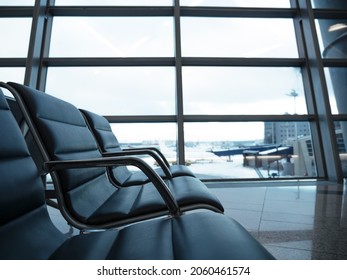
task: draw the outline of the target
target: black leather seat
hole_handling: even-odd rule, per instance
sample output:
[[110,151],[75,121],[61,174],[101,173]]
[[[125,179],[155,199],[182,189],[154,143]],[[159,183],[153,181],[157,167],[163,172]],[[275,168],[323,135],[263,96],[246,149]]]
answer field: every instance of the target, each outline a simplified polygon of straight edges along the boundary
[[[150,168],[140,159],[134,157],[107,158],[107,164],[105,165],[106,158],[101,162],[92,164],[103,164],[103,167],[91,168],[64,169],[56,170],[53,164],[48,167],[57,191],[57,197],[60,209],[65,218],[71,225],[81,229],[90,228],[107,228],[168,214],[168,205],[173,212],[175,207],[173,200],[177,201],[180,211],[185,211],[204,208],[220,212],[224,209],[217,197],[197,178],[190,176],[182,176],[169,179],[165,182]],[[84,159],[93,160],[102,158],[95,141],[81,113],[76,107],[69,103],[44,93],[16,83],[1,84],[9,89],[15,97],[31,130],[45,161],[80,160],[79,165],[85,166]],[[151,180],[151,183],[122,188],[114,185],[108,178],[105,166],[126,165],[127,163],[141,168]]]
[[19,259],[23,260],[32,259],[124,259],[150,259],[154,260],[167,259],[273,259],[272,255],[243,228],[238,223],[222,214],[211,211],[192,212],[173,216],[166,218],[159,218],[130,225],[120,229],[113,229],[74,236],[69,238],[55,227],[50,219],[45,202],[43,186],[38,170],[31,157],[24,139],[3,95],[0,90],[0,122],[1,126],[0,145],[0,259]]
[[[115,135],[114,134],[110,125],[106,118],[102,116],[84,109],[80,109],[86,120],[88,126],[92,132],[96,140],[99,149],[103,156],[113,156],[128,155],[139,156],[148,155],[153,157],[160,166],[162,168],[156,168],[155,170],[163,179],[181,176],[194,176],[193,172],[186,166],[182,165],[170,165],[166,158],[158,149],[151,147],[140,148],[122,149]],[[148,182],[148,178],[141,172],[133,172],[124,166],[122,167],[118,167],[113,169],[111,174],[114,180],[121,186],[127,186],[137,184],[144,184]]]

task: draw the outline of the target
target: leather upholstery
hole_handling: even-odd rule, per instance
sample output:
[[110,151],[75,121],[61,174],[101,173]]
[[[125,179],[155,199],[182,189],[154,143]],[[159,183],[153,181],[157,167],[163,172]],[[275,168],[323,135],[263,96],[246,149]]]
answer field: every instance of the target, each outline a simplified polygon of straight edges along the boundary
[[[60,202],[63,212],[74,226],[81,228],[88,227],[106,227],[113,226],[114,222],[123,223],[128,223],[129,219],[136,220],[142,220],[148,217],[159,216],[168,212],[166,204],[150,182],[141,187],[137,186],[124,188],[116,188],[108,179],[105,168],[81,168],[56,171],[56,176],[52,176],[54,183],[62,193],[62,198]],[[55,97],[16,83],[7,83],[15,89],[14,96],[21,103],[25,103],[25,110],[29,115],[45,148],[49,160],[76,160],[98,158],[102,157],[99,151],[94,138],[87,125],[80,111],[71,104]],[[199,208],[208,208],[223,212],[223,207],[216,196],[212,194],[204,184],[195,177],[186,176],[173,178],[166,181],[169,187],[182,210],[189,210]]]
[[236,222],[219,213],[209,211],[193,212],[174,217],[150,220],[128,226],[121,229],[114,229],[75,236],[68,238],[55,227],[49,217],[44,198],[43,184],[39,176],[38,171],[30,155],[23,137],[2,93],[0,91],[0,122],[1,126],[0,145],[0,259],[19,259],[23,260],[32,259],[92,259],[96,260],[109,259],[150,259],[154,260],[163,259],[273,259],[272,255],[243,228]]
[[[109,153],[122,151],[119,142],[114,134],[110,125],[106,118],[102,116],[89,111],[81,109],[81,111],[86,119],[87,123],[93,134],[96,140],[101,153]],[[134,173],[129,171],[126,167],[118,167],[113,169],[113,174],[115,178],[121,185],[126,186],[136,184],[140,184],[147,183],[148,179],[143,173],[139,172]],[[194,176],[193,172],[186,166],[182,165],[170,165],[169,168],[171,172],[173,177],[182,176]],[[156,172],[163,178],[167,178],[161,168],[155,168]]]

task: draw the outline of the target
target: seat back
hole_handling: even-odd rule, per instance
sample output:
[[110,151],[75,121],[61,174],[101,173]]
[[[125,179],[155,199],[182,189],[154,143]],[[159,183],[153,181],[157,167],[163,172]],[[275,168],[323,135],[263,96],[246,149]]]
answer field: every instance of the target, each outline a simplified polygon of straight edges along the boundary
[[121,151],[121,148],[117,138],[113,132],[109,122],[106,118],[102,116],[84,109],[80,109],[86,120],[88,125],[93,133],[99,145],[101,152],[114,152]]
[[[87,159],[100,158],[101,156],[94,138],[86,124],[82,115],[76,107],[69,103],[42,92],[17,83],[7,83],[13,89],[12,93],[15,97],[43,154],[46,161],[55,160],[62,160]],[[79,169],[74,169],[62,170],[52,173],[52,178],[56,187],[61,195],[61,197],[58,196],[60,207],[65,218],[72,224],[79,227],[78,222],[85,223],[88,219],[117,189],[109,181],[107,177],[105,168],[83,168]]]
[[55,228],[50,220],[45,203],[43,183],[39,175],[38,170],[31,157],[23,136],[16,121],[11,112],[4,96],[0,90],[0,124],[1,128],[0,141],[0,249],[0,259],[47,259],[63,242],[67,238]]
[[[109,122],[106,118],[102,116],[89,111],[88,110],[80,109],[86,121],[89,128],[92,132],[98,145],[98,147],[101,153],[114,152],[118,152],[122,150],[118,141],[118,140],[113,132]],[[120,166],[112,169],[112,177],[121,184],[127,180],[131,175],[131,171],[125,166]]]
[[17,102],[12,98],[6,98],[6,100],[12,113],[14,116],[23,134],[28,147],[30,153],[39,170],[42,170],[42,165],[43,167],[44,160],[40,151],[38,148],[36,143],[33,137],[31,132],[28,128],[27,123],[26,123],[23,115],[19,107]]

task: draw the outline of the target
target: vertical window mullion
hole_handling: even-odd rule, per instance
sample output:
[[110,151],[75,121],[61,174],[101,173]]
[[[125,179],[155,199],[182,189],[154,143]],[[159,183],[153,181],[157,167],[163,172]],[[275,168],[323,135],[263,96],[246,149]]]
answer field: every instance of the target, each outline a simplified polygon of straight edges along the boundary
[[313,95],[307,97],[308,105],[312,104],[312,108],[307,108],[310,110],[315,110],[315,112],[308,111],[316,116],[316,121],[313,125],[313,138],[316,156],[321,157],[316,159],[318,172],[322,172],[325,170],[324,178],[335,181],[342,182],[343,178],[341,164],[339,157],[337,144],[335,137],[335,130],[331,115],[331,110],[329,104],[329,98],[322,60],[319,47],[318,39],[314,23],[314,16],[310,1],[299,0],[297,1],[301,14],[301,30],[306,50],[305,55],[307,63],[306,67],[309,74],[304,78],[308,79],[304,83],[312,88]]
[[24,84],[37,89],[40,72],[40,67],[42,60],[42,47],[44,32],[44,28],[46,19],[47,1],[45,0],[36,0],[33,15],[32,26],[31,30],[29,46],[27,58],[26,69]]
[[180,15],[180,0],[174,0],[174,24],[175,32],[174,30],[175,42],[175,61],[176,83],[176,105],[177,127],[177,146],[178,154],[177,152],[178,160],[178,164],[185,164],[184,139],[184,127],[183,104],[183,96],[182,73],[182,61],[181,42],[181,38]]

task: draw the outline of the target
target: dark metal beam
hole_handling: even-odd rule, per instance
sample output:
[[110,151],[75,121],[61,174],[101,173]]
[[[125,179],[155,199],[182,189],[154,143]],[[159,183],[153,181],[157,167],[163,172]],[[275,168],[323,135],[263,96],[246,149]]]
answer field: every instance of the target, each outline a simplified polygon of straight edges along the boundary
[[[144,6],[139,6],[135,7],[131,6],[90,6],[86,7],[78,6],[51,6],[49,9],[49,13],[54,16],[129,16],[173,16],[175,7],[165,6],[158,6],[154,7]],[[296,13],[296,9],[286,8],[246,8],[224,7],[179,7],[181,16],[216,17],[235,17],[280,18],[290,18],[294,17]]]
[[314,9],[313,12],[313,14],[316,19],[341,19],[346,20],[347,10],[335,9]]
[[[247,122],[311,122],[315,121],[315,115],[184,115],[181,122]],[[108,115],[104,116],[111,122],[116,123],[168,123],[177,122],[177,116],[173,115],[163,115],[165,116],[157,115],[147,115],[129,116],[125,115],[121,116],[114,116]]]
[[[132,57],[126,58],[104,57],[82,57],[80,58],[72,57],[73,58],[65,57],[45,58],[43,61],[44,65],[53,67],[86,66],[173,66],[177,65],[177,54],[176,58],[164,57]],[[214,58],[207,57],[203,58],[183,57],[179,60],[182,66],[233,66],[276,67],[300,67],[304,65],[305,61],[304,59],[286,58]]]
[[96,16],[100,17],[105,16],[127,16],[125,17],[138,16],[152,17],[155,16],[173,16],[173,7],[149,7],[145,6],[141,7],[125,6],[90,6],[86,7],[82,6],[51,6],[48,11],[52,16],[87,16],[89,17]]
[[23,6],[0,6],[0,18],[3,17],[9,18],[14,17],[14,18],[23,17],[32,17],[34,12],[34,8],[33,7]]
[[204,58],[182,57],[182,64],[185,66],[254,66],[285,67],[300,67],[305,63],[305,59],[285,58],[241,58],[243,57],[237,58],[222,58],[220,57],[216,58],[212,58],[208,57]]
[[297,10],[289,8],[247,8],[225,7],[181,7],[181,16],[189,16],[194,17],[192,16],[203,17],[241,17],[262,18],[293,18],[296,14]]
[[315,115],[184,115],[184,122],[271,122],[311,122],[315,120]]
[[26,63],[26,58],[0,58],[0,67],[25,67]]
[[105,58],[89,57],[91,58],[85,57],[77,58],[45,58],[43,62],[45,66],[54,67],[73,67],[84,66],[88,67],[89,66],[93,67],[102,66],[175,66],[175,59],[173,58],[125,58],[103,57]]
[[345,58],[335,58],[337,59],[329,58],[325,58],[327,59],[323,59],[323,63],[324,67],[347,67],[347,59]]

